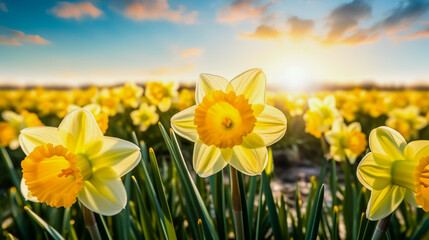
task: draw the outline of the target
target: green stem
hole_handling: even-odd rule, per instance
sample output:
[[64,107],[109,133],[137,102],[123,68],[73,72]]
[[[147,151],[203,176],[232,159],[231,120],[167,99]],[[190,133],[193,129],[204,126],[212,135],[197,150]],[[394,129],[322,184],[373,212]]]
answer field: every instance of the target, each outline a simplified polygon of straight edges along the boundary
[[379,240],[383,239],[388,228],[392,214],[391,214],[386,217],[380,220],[379,221],[377,225],[373,235],[372,240]]
[[90,233],[92,239],[95,240],[101,240],[101,237],[94,214],[94,213],[83,205],[81,205],[85,224],[87,228]]
[[231,195],[231,199],[233,212],[235,221],[236,233],[236,239],[240,240],[245,239],[244,236],[244,231],[243,216],[241,199],[239,185],[237,171],[234,167],[230,166],[230,177]]

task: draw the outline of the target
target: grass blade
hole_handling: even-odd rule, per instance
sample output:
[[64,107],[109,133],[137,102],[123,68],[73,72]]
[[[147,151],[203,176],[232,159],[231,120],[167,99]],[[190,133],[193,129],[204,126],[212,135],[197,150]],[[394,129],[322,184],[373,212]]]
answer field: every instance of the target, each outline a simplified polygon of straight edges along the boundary
[[54,228],[49,225],[40,217],[29,208],[26,206],[25,205],[24,209],[31,217],[35,222],[36,222],[50,234],[50,236],[56,240],[64,240],[60,233],[57,232]]
[[277,208],[274,202],[274,201],[270,185],[270,182],[265,170],[262,173],[262,183],[263,187],[262,188],[267,204],[269,213],[269,217],[275,239],[282,239],[282,235],[281,231],[277,212]]
[[322,210],[324,195],[324,184],[322,184],[318,189],[316,194],[316,198],[313,204],[310,216],[308,220],[306,236],[305,239],[308,240],[312,239],[316,239],[317,237]]
[[152,148],[150,148],[149,151],[149,155],[150,161],[152,168],[156,190],[157,195],[159,200],[161,204],[161,207],[163,211],[166,228],[168,239],[174,240],[177,239],[172,219],[169,207],[166,199],[162,182],[155,154]]

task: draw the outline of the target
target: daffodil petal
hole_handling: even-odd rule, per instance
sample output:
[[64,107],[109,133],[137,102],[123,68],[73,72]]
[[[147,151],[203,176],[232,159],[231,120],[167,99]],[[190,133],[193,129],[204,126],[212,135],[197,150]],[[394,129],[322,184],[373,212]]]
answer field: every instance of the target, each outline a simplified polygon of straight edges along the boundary
[[64,144],[67,149],[76,154],[82,153],[83,154],[91,155],[98,152],[102,146],[103,134],[98,126],[96,121],[92,114],[88,111],[84,109],[76,109],[67,114],[61,123],[58,129],[58,133]]
[[103,141],[103,145],[99,152],[94,155],[88,156],[94,169],[98,169],[106,167],[110,167],[121,177],[127,173],[135,167],[139,162],[141,157],[140,148],[133,143],[117,138],[104,136]]
[[348,127],[348,131],[350,132],[355,131],[361,131],[361,126],[359,122],[355,122],[351,123]]
[[247,175],[251,176],[260,174],[264,170],[268,160],[267,148],[266,147],[250,149],[246,148],[242,146],[236,146],[233,148],[234,152],[229,163],[229,164],[235,168],[239,171]]
[[404,152],[406,145],[406,141],[402,135],[394,129],[388,127],[382,126],[384,127],[379,127],[371,131],[369,139],[369,145],[373,153],[387,155],[391,161],[396,160],[404,160]]
[[310,111],[314,111],[321,107],[323,105],[321,100],[318,98],[310,98],[308,101],[308,103]]
[[266,77],[264,72],[260,69],[252,69],[243,73],[236,77],[230,82],[234,90],[237,95],[244,95],[248,99],[250,104],[265,104],[266,81]]
[[373,220],[378,220],[383,218],[387,216],[393,212],[400,205],[403,200],[405,196],[405,188],[393,185],[389,185],[381,190],[372,190],[371,195],[368,205],[367,210],[367,215],[368,219]]
[[[268,105],[266,105],[263,111],[257,118],[253,132],[256,133],[263,139],[265,146],[269,146],[280,140],[284,135],[286,131],[287,125],[287,121],[285,115],[278,109]],[[253,148],[261,147],[263,146],[253,146]]]
[[28,186],[26,185],[25,180],[24,178],[21,179],[20,188],[21,192],[26,201],[39,202],[37,198],[38,197],[33,196],[29,190],[28,191]]
[[207,177],[212,175],[218,172],[224,168],[228,164],[223,158],[221,154],[221,150],[214,145],[208,146],[205,144],[200,142],[196,142],[194,147],[193,158],[193,167],[194,169],[200,177]]
[[114,215],[118,213],[125,208],[127,202],[127,198],[126,191],[122,182],[116,171],[110,168],[102,168],[93,172],[92,177],[88,180],[83,182],[83,188],[78,197],[79,201],[85,206],[92,211],[104,215],[109,216]]
[[174,131],[179,135],[184,138],[190,141],[196,142],[198,138],[198,134],[196,125],[194,123],[196,105],[193,106],[188,108],[180,112],[175,114],[171,119],[171,126]]
[[368,153],[362,160],[359,164],[357,170],[357,177],[362,184],[368,189],[373,190],[373,189],[378,190],[383,189],[391,183],[391,165],[382,165],[375,161],[373,153]]
[[242,146],[244,146],[246,148],[258,148],[265,147],[266,145],[264,139],[258,134],[254,132],[251,132],[251,133],[247,135],[242,138]]
[[405,155],[407,160],[418,162],[421,158],[428,156],[429,156],[429,141],[427,140],[420,140],[411,142],[406,146],[405,151]]
[[229,162],[231,159],[234,152],[232,148],[225,148],[221,149],[222,158],[227,162]]
[[209,74],[200,74],[199,80],[198,81],[196,85],[196,89],[195,93],[196,103],[199,104],[207,94],[217,90],[225,91],[228,83],[228,80],[220,76]]
[[171,106],[171,98],[164,98],[158,105],[158,107],[161,112],[165,112],[169,110]]
[[325,97],[323,101],[324,105],[325,105],[332,109],[336,107],[336,101],[334,96],[333,95],[329,95]]
[[408,189],[406,189],[405,196],[404,198],[406,202],[415,207],[419,207],[419,206],[416,202],[416,194],[415,192]]
[[58,133],[58,129],[54,127],[49,127],[44,126],[40,127],[34,127],[28,128],[21,130],[21,133],[19,137],[19,141],[22,149],[27,156],[32,152],[34,148],[40,145],[51,143],[55,146],[63,144],[61,139]]

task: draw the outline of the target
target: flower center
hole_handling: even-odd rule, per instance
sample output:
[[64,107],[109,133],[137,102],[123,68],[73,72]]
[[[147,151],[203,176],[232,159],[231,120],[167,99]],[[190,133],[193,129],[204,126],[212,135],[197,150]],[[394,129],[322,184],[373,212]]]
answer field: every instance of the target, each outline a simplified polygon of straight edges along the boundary
[[415,182],[416,194],[416,200],[417,204],[421,205],[424,211],[429,211],[429,156],[427,156],[420,159],[419,163],[416,167],[414,178]]
[[219,148],[231,148],[237,145],[241,145],[243,137],[252,132],[256,122],[256,118],[249,102],[243,95],[237,95],[233,92],[224,93],[223,91],[215,91],[210,94],[206,95],[196,109],[195,112],[194,124],[196,125],[200,140],[209,146],[214,145]]
[[366,149],[367,142],[365,134],[359,131],[353,131],[350,135],[350,136],[348,144],[349,148],[354,154],[359,155]]
[[26,181],[29,190],[33,196],[37,197],[38,200],[54,207],[68,207],[74,204],[79,193],[82,189],[82,182],[90,176],[88,170],[91,171],[90,166],[88,169],[86,161],[81,161],[82,158],[68,151],[69,150],[61,145],[54,146],[51,144],[46,144],[35,147],[33,151],[23,160],[21,164],[23,173],[23,177]]

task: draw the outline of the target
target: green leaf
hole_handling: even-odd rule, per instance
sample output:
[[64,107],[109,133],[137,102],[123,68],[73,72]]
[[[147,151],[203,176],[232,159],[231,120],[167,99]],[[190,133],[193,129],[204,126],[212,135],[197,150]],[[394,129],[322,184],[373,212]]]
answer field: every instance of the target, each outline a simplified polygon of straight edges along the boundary
[[31,217],[35,222],[36,222],[49,233],[51,237],[52,237],[56,240],[64,240],[60,233],[57,232],[54,228],[49,225],[40,217],[29,208],[30,207],[25,206],[24,209]]
[[137,201],[139,212],[140,218],[140,222],[143,232],[145,239],[154,239],[155,237],[151,224],[151,217],[148,212],[147,209],[146,203],[143,199],[143,195],[136,179],[133,175],[132,178],[137,191]]
[[263,187],[262,188],[267,204],[269,213],[269,217],[275,239],[282,239],[282,235],[279,222],[276,205],[275,205],[270,185],[270,182],[266,173],[265,170],[262,173],[262,183]]
[[224,240],[228,239],[227,238],[227,229],[226,225],[227,221],[225,213],[225,189],[223,181],[223,170],[221,170],[221,171],[212,176],[210,176],[211,188],[212,195],[214,207],[217,230],[219,237],[219,239]]
[[178,173],[182,188],[184,189],[185,197],[187,203],[189,208],[194,207],[196,211],[198,218],[193,221],[190,221],[190,224],[195,224],[198,219],[202,220],[202,224],[204,228],[204,234],[207,239],[218,239],[215,229],[209,214],[201,197],[197,189],[187,168],[174,132],[170,129],[170,138],[162,125],[159,122],[159,127],[162,135],[169,151],[175,164]]
[[323,203],[324,195],[324,184],[322,184],[317,190],[316,197],[315,201],[314,201],[309,219],[308,218],[307,230],[305,238],[307,240],[312,239],[316,239],[317,237],[319,226],[321,215]]
[[150,163],[151,163],[155,186],[159,202],[160,201],[164,216],[168,239],[174,240],[177,239],[172,219],[169,207],[166,199],[162,182],[157,162],[155,154],[152,148],[150,148],[149,151]]
[[249,220],[247,207],[246,198],[246,190],[244,184],[244,180],[243,175],[241,172],[237,171],[238,182],[239,184],[240,194],[242,209],[243,223],[244,227],[245,239],[252,239],[251,228],[251,223]]

